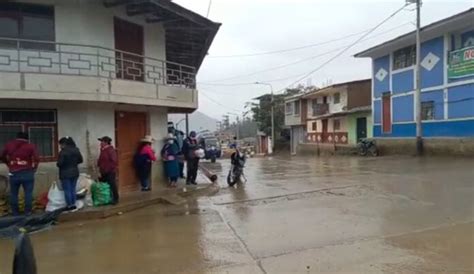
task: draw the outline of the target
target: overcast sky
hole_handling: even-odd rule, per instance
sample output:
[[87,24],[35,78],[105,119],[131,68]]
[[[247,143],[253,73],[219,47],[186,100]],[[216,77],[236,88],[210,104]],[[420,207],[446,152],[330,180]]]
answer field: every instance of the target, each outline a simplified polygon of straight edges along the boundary
[[[198,88],[200,92],[200,111],[219,120],[227,112],[242,112],[246,101],[270,91],[269,86],[251,85],[233,85],[258,81],[271,83],[276,91],[281,90],[289,85],[337,54],[338,50],[352,43],[404,4],[406,0],[212,0],[209,18],[222,25],[198,74]],[[375,31],[366,40],[359,43],[344,54],[300,83],[306,85],[310,84],[320,86],[326,83],[338,83],[357,79],[370,78],[370,59],[358,59],[351,57],[357,52],[410,31],[414,30],[415,11],[409,6]],[[422,26],[474,7],[474,0],[423,0]],[[209,0],[173,0],[183,6],[206,17]],[[325,44],[298,50],[266,55],[229,57],[226,56],[251,54],[281,50],[311,45],[318,43]],[[257,72],[301,61],[296,64],[265,72]],[[338,41],[324,43],[334,39]]]

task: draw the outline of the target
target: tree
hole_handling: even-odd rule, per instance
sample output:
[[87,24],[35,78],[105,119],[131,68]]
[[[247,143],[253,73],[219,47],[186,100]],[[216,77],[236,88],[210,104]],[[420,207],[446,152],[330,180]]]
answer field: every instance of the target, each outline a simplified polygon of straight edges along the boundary
[[[251,110],[253,114],[253,118],[258,124],[259,130],[265,133],[270,136],[271,134],[271,94],[265,94],[265,95],[258,97],[259,103],[252,103]],[[282,94],[275,94],[273,99],[274,103],[274,112],[275,134],[275,138],[278,139],[286,134],[283,134],[284,130],[285,110],[285,105],[284,101],[285,97],[297,94],[303,92],[304,88],[305,87],[299,86],[296,88],[288,89]]]

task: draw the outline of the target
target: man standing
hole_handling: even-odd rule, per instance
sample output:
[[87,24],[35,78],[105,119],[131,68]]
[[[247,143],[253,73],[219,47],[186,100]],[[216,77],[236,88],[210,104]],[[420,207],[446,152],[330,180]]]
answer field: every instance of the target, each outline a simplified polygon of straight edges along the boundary
[[105,136],[98,139],[100,142],[100,153],[98,161],[98,165],[100,173],[100,181],[108,183],[110,187],[112,194],[112,204],[118,204],[119,200],[118,188],[116,182],[116,175],[118,162],[117,158],[117,154],[115,148],[111,144],[112,140],[109,136]]
[[6,144],[1,155],[1,159],[9,167],[9,177],[11,197],[10,202],[12,213],[15,216],[19,215],[18,195],[20,186],[22,186],[25,194],[25,206],[24,213],[29,216],[32,212],[32,204],[34,184],[34,176],[39,164],[39,159],[36,147],[34,144],[30,144],[28,134],[24,132],[19,132],[16,139],[11,141]]
[[198,143],[196,136],[196,132],[192,131],[189,136],[184,142],[183,147],[183,152],[187,165],[187,173],[186,184],[188,185],[192,184],[196,185],[197,174],[199,165],[199,159],[196,154],[196,150],[200,149],[199,148]]

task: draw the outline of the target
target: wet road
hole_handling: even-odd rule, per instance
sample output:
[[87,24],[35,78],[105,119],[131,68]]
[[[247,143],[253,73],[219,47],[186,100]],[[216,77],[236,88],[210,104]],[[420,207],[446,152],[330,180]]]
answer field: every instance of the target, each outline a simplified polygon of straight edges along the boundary
[[[106,220],[64,224],[32,236],[40,273],[122,273],[255,273],[384,272],[388,273],[451,272],[474,272],[474,165],[472,159],[416,158],[349,158],[337,157],[321,159],[309,158],[250,159],[246,168],[247,183],[234,188],[226,187],[225,178],[229,168],[228,161],[205,165],[219,175],[220,192],[211,197],[201,197],[183,206],[155,206]],[[0,273],[10,273],[13,247],[11,242],[0,239]]]

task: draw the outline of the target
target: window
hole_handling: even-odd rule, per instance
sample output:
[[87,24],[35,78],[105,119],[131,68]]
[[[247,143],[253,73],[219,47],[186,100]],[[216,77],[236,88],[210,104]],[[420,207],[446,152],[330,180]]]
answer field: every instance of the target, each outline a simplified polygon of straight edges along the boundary
[[293,102],[289,102],[291,103],[286,103],[286,115],[290,115],[293,114]]
[[340,93],[335,93],[333,96],[333,103],[335,104],[339,104],[340,102]]
[[393,57],[393,70],[401,69],[412,66],[416,63],[416,47],[414,46],[410,46],[405,48],[395,51]]
[[294,115],[300,115],[300,101],[295,101],[294,104]]
[[[16,3],[1,3],[0,8],[0,37],[8,38],[54,42],[55,40],[54,13],[54,7],[39,5]],[[20,42],[19,46],[23,49],[54,50],[55,48],[54,44],[37,42]],[[14,41],[2,40],[0,38],[0,47],[17,47],[17,43]]]
[[4,109],[0,111],[0,147],[3,147],[6,143],[15,138],[17,133],[21,131],[27,132],[30,138],[30,142],[37,146],[38,152],[42,161],[53,161],[57,156],[57,136],[56,138],[57,126],[56,111],[52,110],[8,110]]
[[422,120],[434,120],[434,105],[435,107],[434,101],[428,101],[426,102],[422,102],[421,105],[421,116]]
[[315,132],[317,131],[317,122],[315,121],[316,122],[312,122],[312,131]]
[[340,130],[340,121],[339,119],[335,119],[333,122],[333,130],[335,131]]

